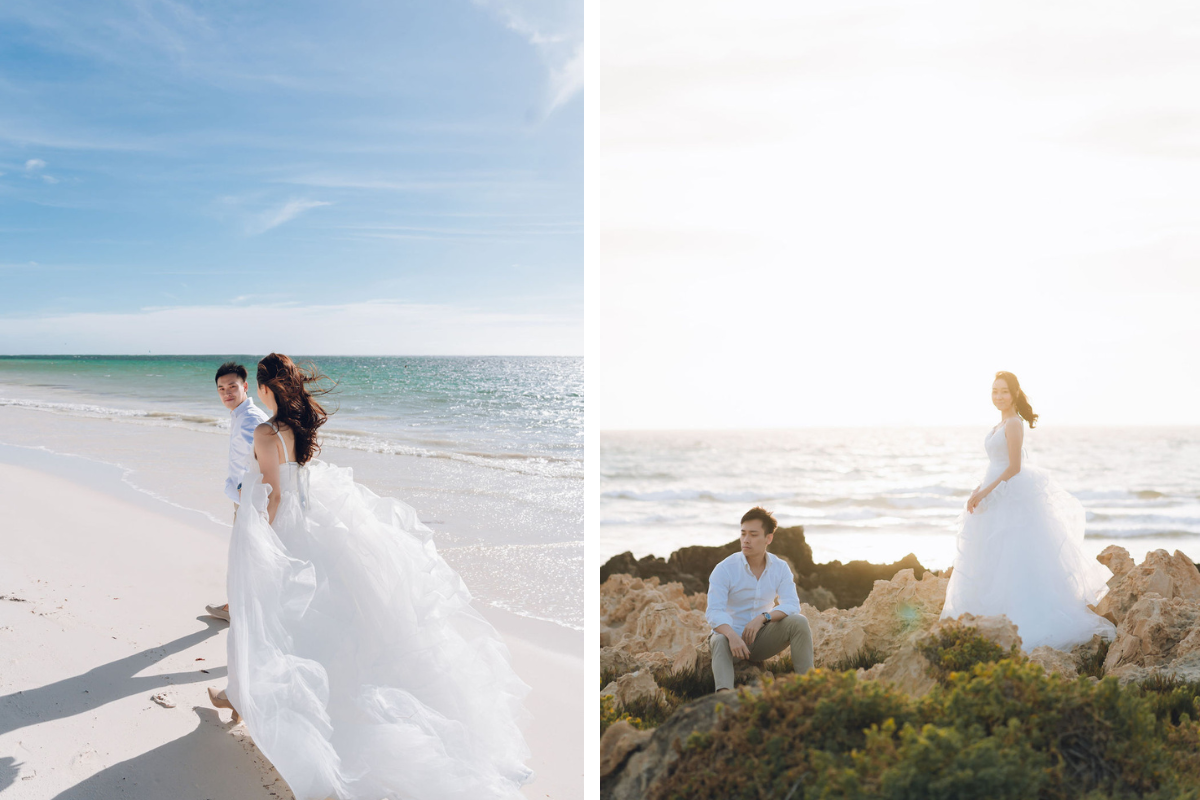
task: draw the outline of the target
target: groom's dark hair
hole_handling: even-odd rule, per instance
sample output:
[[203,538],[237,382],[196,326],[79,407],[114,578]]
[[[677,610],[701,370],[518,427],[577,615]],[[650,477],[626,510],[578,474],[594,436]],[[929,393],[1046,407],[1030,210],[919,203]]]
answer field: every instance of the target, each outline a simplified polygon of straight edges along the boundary
[[218,381],[223,375],[232,374],[237,375],[241,382],[248,383],[248,374],[245,367],[233,361],[227,361],[218,368],[214,381]]
[[764,508],[760,506],[756,506],[747,512],[741,519],[741,523],[745,523],[752,520],[758,520],[762,522],[765,535],[772,535],[776,530],[778,523],[772,514]]

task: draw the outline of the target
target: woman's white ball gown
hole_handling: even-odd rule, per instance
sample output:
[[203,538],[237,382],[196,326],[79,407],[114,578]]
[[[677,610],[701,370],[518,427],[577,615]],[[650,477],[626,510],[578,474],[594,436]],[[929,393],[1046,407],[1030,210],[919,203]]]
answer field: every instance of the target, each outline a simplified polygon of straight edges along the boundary
[[511,668],[508,651],[495,630],[470,605],[467,587],[436,551],[429,532],[406,503],[378,496],[353,481],[351,470],[314,460],[304,467],[290,461],[281,466],[281,500],[273,526],[266,523],[267,488],[259,475],[247,475],[243,496],[249,499],[237,516],[230,544],[228,583],[230,613],[228,697],[243,718],[255,742],[280,773],[299,800],[404,798],[477,800],[521,797],[519,786],[533,776],[523,763],[530,754],[518,726],[527,689]]
[[[1113,623],[1089,610],[1106,592],[1110,570],[1083,552],[1085,513],[1079,501],[1059,486],[1048,473],[1027,463],[1023,456],[1020,473],[996,487],[970,514],[965,513],[957,540],[957,553],[941,618],[953,618],[967,612],[977,615],[1004,615],[1017,625],[1026,652],[1044,644],[1062,650],[1090,640],[1095,633],[1111,640],[1116,635]],[[989,460],[988,472],[980,485],[989,485],[1009,466],[1008,443],[1003,423],[984,439]]]

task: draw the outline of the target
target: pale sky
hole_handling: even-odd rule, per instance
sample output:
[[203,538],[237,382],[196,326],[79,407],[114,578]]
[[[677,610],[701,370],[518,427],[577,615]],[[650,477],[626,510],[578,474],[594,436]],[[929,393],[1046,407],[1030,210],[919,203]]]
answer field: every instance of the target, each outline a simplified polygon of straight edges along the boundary
[[232,5],[193,0],[7,1],[0,3],[0,354],[69,353],[199,353],[279,350],[347,354],[581,354],[583,345],[583,0],[445,0],[423,3],[246,0]]
[[1200,8],[1188,3],[1046,3],[698,2],[610,0],[588,7],[588,36],[598,74],[588,124],[588,414],[601,429],[989,423],[991,374],[1003,368],[1017,373],[1046,424],[1200,424],[1200,312]]

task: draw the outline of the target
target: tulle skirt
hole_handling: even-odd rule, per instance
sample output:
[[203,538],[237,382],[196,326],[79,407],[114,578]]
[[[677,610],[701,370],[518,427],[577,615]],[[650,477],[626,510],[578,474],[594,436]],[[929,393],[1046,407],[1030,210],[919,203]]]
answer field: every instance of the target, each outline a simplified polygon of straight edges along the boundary
[[507,649],[494,629],[470,605],[470,595],[458,575],[443,561],[411,506],[375,494],[353,481],[351,472],[316,460],[303,468],[290,464],[281,468],[282,498],[273,527],[266,522],[267,489],[258,475],[248,480],[230,542],[228,585],[231,621],[228,642],[229,681],[227,693],[254,740],[300,800],[408,798],[415,800],[517,798],[532,774],[522,763],[530,755],[519,729],[527,687],[512,670]]
[[[1115,635],[1115,625],[1087,608],[1106,593],[1110,570],[1083,552],[1085,513],[1079,501],[1059,486],[1044,470],[1025,464],[1016,476],[998,485],[971,514],[963,513],[957,543],[957,553],[941,618],[954,618],[965,612],[980,615],[1005,615],[1017,626],[1026,652],[1044,644],[1062,650],[1090,640],[1095,633],[1111,640]],[[998,476],[985,477],[984,486]]]

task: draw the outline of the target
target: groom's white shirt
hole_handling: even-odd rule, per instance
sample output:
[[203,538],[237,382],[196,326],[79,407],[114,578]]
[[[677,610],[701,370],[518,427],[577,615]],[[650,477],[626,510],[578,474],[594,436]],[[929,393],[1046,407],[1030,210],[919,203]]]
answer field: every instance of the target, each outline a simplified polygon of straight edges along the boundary
[[[739,635],[753,617],[777,608],[788,615],[800,614],[800,605],[792,571],[786,562],[770,553],[766,554],[767,564],[761,576],[756,579],[744,554],[738,551],[723,560],[714,569],[709,580],[706,617],[713,630],[723,624],[729,624]],[[777,596],[780,604],[775,606]]]
[[231,412],[231,425],[229,451],[229,471],[225,486],[225,494],[236,503],[240,503],[239,491],[243,477],[249,466],[249,462],[252,456],[254,431],[257,426],[269,419],[269,415],[254,404],[252,398],[248,398]]

